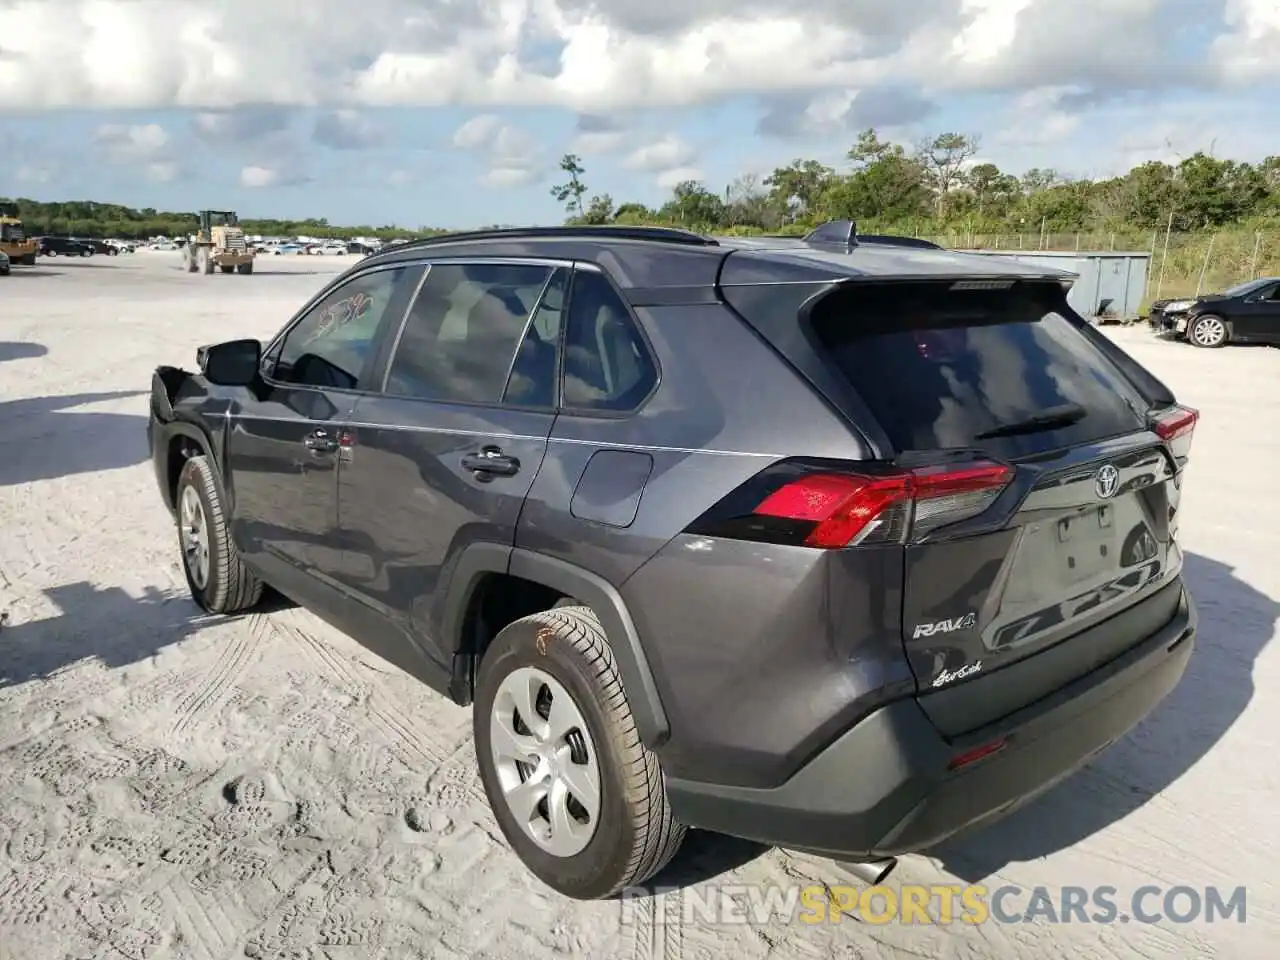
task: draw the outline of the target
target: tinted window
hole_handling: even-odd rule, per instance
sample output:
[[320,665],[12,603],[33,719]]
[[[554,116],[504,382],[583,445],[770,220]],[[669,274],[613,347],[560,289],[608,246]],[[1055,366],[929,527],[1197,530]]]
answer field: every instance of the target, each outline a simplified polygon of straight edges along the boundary
[[575,276],[567,317],[563,405],[570,408],[616,411],[632,410],[647,396],[656,381],[657,374],[634,321],[619,295],[601,274],[583,270]]
[[436,401],[498,403],[502,398],[530,316],[552,272],[551,268],[521,264],[433,264],[408,316],[388,374],[386,393]]
[[1132,432],[1142,426],[1136,411],[1144,406],[1122,374],[1057,309],[1066,310],[1060,288],[1041,284],[1008,290],[951,291],[948,284],[853,285],[819,303],[811,317],[817,338],[900,452],[973,446],[979,434],[1076,403],[1086,415],[1071,425],[983,443],[1010,456]]
[[359,376],[373,352],[377,332],[388,306],[410,268],[370,272],[338,287],[310,310],[289,332],[278,350],[272,376],[279,381],[312,386],[348,389],[359,389]]
[[558,269],[545,288],[514,360],[503,398],[504,404],[525,407],[549,408],[555,406],[556,400],[555,394],[562,320],[570,274],[567,269]]

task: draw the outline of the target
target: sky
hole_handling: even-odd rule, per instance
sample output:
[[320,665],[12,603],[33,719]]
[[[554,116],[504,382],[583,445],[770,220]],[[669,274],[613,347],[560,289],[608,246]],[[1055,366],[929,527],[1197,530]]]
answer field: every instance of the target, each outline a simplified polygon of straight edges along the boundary
[[580,155],[589,192],[657,205],[680,180],[700,180],[716,191],[743,174],[761,176],[799,156],[841,167],[858,130],[871,126],[904,145],[944,131],[979,136],[978,157],[1014,173],[1045,166],[1071,176],[1106,177],[1149,159],[1175,161],[1199,150],[1247,161],[1280,152],[1280,0],[455,0],[0,0],[0,194],[44,200],[95,200],[168,210],[235,209],[244,217],[327,217],[331,223],[453,227],[559,221],[565,210],[551,197],[564,153]]

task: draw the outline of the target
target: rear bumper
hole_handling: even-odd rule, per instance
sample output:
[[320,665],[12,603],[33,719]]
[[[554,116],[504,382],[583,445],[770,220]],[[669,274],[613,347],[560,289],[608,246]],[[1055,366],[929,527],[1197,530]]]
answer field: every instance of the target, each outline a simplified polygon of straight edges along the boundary
[[[782,785],[764,789],[722,786],[669,778],[668,787],[675,815],[689,825],[796,850],[847,859],[893,856],[925,850],[958,833],[991,823],[1063,780],[1142,721],[1180,681],[1193,650],[1197,619],[1194,604],[1184,590],[1176,614],[1166,625],[1122,655],[1040,701],[950,744],[943,739],[914,700],[897,701],[856,724]],[[948,769],[951,758],[1004,737],[1004,748],[955,772]]]

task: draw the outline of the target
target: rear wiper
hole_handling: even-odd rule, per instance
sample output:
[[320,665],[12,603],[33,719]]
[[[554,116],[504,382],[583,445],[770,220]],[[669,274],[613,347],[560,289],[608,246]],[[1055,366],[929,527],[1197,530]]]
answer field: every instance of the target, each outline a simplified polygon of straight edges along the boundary
[[975,435],[974,440],[980,440],[1028,434],[1068,426],[1078,422],[1087,416],[1087,412],[1080,404],[1070,403],[1049,409],[1020,421],[999,426]]

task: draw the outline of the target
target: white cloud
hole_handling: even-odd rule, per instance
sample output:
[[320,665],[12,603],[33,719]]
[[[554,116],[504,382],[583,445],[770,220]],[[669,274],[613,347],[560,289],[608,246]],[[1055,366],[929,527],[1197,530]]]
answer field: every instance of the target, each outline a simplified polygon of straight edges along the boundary
[[482,114],[471,118],[465,122],[456,130],[452,140],[453,145],[459,149],[472,150],[485,149],[493,140],[502,126],[502,120],[494,114]]
[[243,187],[250,188],[266,188],[278,185],[282,178],[280,172],[276,169],[261,166],[251,165],[243,168],[240,172],[240,182]]
[[656,173],[690,164],[696,155],[692,148],[677,137],[667,136],[653,144],[635,149],[623,160],[623,165],[629,169]]
[[43,185],[51,182],[56,178],[58,171],[52,167],[23,165],[15,171],[15,179],[22,183]]
[[1214,41],[1213,56],[1223,76],[1231,82],[1246,83],[1253,81],[1280,78],[1280,56],[1276,55],[1280,47],[1280,3],[1275,0],[1226,0],[1225,18],[1229,31]]
[[145,171],[147,179],[156,183],[167,183],[176,180],[181,174],[181,169],[178,163],[174,161],[160,161],[147,164]]
[[480,176],[480,183],[492,187],[510,187],[526,185],[539,179],[543,172],[542,150],[539,144],[529,133],[490,114],[481,114],[467,120],[454,133],[452,143],[456,148],[480,154],[485,157],[489,168]]
[[93,144],[118,162],[128,162],[153,158],[167,149],[170,143],[170,137],[166,130],[157,123],[142,125],[103,124],[97,127],[93,135]]
[[691,166],[682,166],[664,170],[657,175],[655,181],[660,188],[669,190],[681,183],[688,181],[700,181],[704,178],[700,168]]
[[350,109],[338,109],[321,115],[316,121],[311,138],[318,144],[337,150],[361,150],[379,146],[385,141],[385,134],[381,127],[358,111]]
[[926,95],[1076,82],[1104,91],[1213,83],[1210,58],[1182,57],[1172,68],[1166,50],[1189,29],[1206,44],[1220,36],[1217,77],[1240,80],[1278,74],[1276,0],[1225,0],[1224,12],[1209,3],[1172,0],[903,0],[819,0],[799,5],[787,0],[685,0],[681,3],[620,0],[459,0],[429,6],[415,0],[311,0],[304,6],[248,0],[10,0],[0,5],[0,109],[191,107],[206,110],[258,104],[352,108],[377,105],[560,106],[598,114],[631,107],[695,104],[736,94],[812,93],[898,84],[923,87]]

